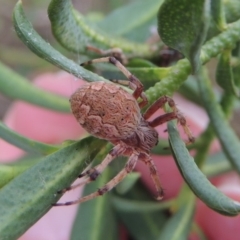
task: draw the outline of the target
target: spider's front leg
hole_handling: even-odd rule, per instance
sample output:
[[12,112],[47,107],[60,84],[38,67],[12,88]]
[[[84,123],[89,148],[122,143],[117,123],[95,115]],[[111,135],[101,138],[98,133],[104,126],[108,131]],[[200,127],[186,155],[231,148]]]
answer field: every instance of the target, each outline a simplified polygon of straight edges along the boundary
[[188,137],[189,143],[193,143],[195,139],[194,138],[188,126],[187,127],[187,122],[185,118],[180,112],[176,106],[176,105],[173,99],[167,96],[163,96],[161,97],[149,107],[143,116],[145,120],[146,120],[152,116],[159,108],[163,108],[166,103],[168,103],[169,106],[173,111],[169,113],[166,113],[158,117],[153,120],[148,122],[151,127],[155,127],[162,124],[174,119],[177,119],[180,124],[182,127],[185,133]]
[[120,144],[118,144],[112,149],[101,163],[94,167],[79,175],[79,178],[85,177],[85,179],[81,182],[75,185],[73,185],[59,191],[58,190],[58,194],[62,194],[66,192],[74,189],[81,186],[91,182],[97,179],[97,178],[112,161],[118,156],[122,154],[125,150],[125,148]]
[[134,92],[133,93],[133,97],[137,100],[140,96],[142,99],[143,100],[139,103],[139,107],[142,108],[148,103],[147,97],[143,91],[144,88],[143,85],[138,78],[129,72],[116,58],[112,57],[103,57],[105,58],[100,58],[91,60],[81,64],[81,66],[85,66],[89,64],[98,63],[108,62],[114,65],[127,77],[129,81],[123,80],[110,80],[112,81],[120,84],[129,86]]
[[128,173],[132,172],[138,160],[138,154],[132,154],[126,164],[124,169],[123,169],[111,180],[104,186],[93,193],[76,200],[63,203],[56,203],[52,205],[55,206],[64,206],[76,204],[88,201],[102,195],[106,193],[116,186],[119,183],[126,177]]
[[89,51],[94,52],[102,56],[109,56],[109,55],[114,57],[120,61],[120,62],[124,64],[124,65],[128,63],[128,60],[126,56],[123,52],[121,48],[112,48],[104,50],[99,48],[97,48],[93,46],[88,45],[87,47],[86,45],[86,49]]

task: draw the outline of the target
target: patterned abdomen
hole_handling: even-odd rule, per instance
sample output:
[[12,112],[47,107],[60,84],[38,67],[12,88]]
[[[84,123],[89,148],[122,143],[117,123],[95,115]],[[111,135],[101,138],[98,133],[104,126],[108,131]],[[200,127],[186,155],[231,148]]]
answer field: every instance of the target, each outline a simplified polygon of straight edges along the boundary
[[114,84],[102,82],[95,82],[86,85],[79,89],[71,96],[70,100],[72,112],[79,123],[91,134],[103,139],[112,140],[123,139],[127,137],[136,131],[138,125],[141,118],[140,110],[137,102],[133,96],[129,93],[124,90],[120,87]]

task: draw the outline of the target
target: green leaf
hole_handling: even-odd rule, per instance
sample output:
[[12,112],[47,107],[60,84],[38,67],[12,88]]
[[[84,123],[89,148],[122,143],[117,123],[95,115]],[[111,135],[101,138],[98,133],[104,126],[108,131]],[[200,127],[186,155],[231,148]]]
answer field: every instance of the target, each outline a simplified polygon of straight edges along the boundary
[[226,21],[224,11],[223,1],[221,0],[211,0],[211,15],[214,22],[217,27],[220,31],[222,31],[226,29]]
[[58,111],[67,112],[70,110],[69,105],[69,101],[64,97],[54,94],[48,92],[40,89],[34,86],[24,78],[17,74],[6,66],[0,63],[0,92],[5,95],[14,99],[18,99],[34,104],[50,109]]
[[[159,138],[158,140],[158,144],[150,151],[154,154],[163,156],[164,155],[171,155],[171,150],[169,148],[169,144],[168,140],[163,138]],[[199,142],[194,142],[196,143],[190,144],[191,145],[187,146],[188,150],[197,149],[199,144],[197,143]]]
[[231,23],[238,20],[240,17],[240,9],[239,0],[229,0],[225,1],[219,0],[212,0],[211,3],[211,20],[210,25],[207,36],[207,39],[209,39],[218,34],[218,33],[226,30],[228,26],[227,23]]
[[102,49],[120,48],[125,54],[133,54],[139,56],[151,56],[152,54],[151,48],[146,44],[140,44],[135,42],[131,42],[124,39],[119,39],[105,33],[104,33],[90,25],[82,15],[75,10],[74,10],[70,0],[52,0],[48,8],[48,12],[52,27],[52,31],[57,40],[67,49],[74,52],[86,53],[86,46],[93,46]]
[[17,176],[25,171],[40,161],[40,158],[33,158],[31,157],[27,159],[22,159],[16,162],[9,164],[0,164],[0,188],[1,188]]
[[140,177],[140,173],[136,172],[131,172],[133,173],[129,173],[122,182],[119,183],[116,187],[116,191],[120,194],[124,194],[132,189],[132,188],[136,183],[139,179]]
[[237,97],[239,97],[240,95],[236,85],[235,86],[234,78],[230,61],[231,61],[231,50],[227,50],[222,53],[218,62],[216,73],[216,80],[217,82],[226,93],[227,94],[234,95]]
[[135,75],[144,83],[148,86],[153,85],[157,82],[162,81],[160,80],[164,78],[167,76],[171,69],[170,67],[166,68],[160,67],[132,67],[128,68],[128,70]]
[[141,240],[147,240],[145,239],[152,240],[156,240],[156,239],[159,235],[161,230],[161,226],[163,225],[166,220],[166,216],[163,215],[165,214],[159,211],[155,211],[157,212],[147,213],[122,213],[120,217],[121,221],[122,222],[123,222],[131,236],[133,236],[135,240],[136,239]]
[[210,0],[182,0],[181,2],[173,0],[165,0],[161,6],[159,10],[158,17],[158,31],[161,38],[165,44],[179,51],[185,55],[189,60],[192,66],[192,72],[196,73],[199,68],[200,64],[200,58],[199,60],[201,46],[205,40],[209,24],[210,8]]
[[200,240],[208,240],[208,239],[203,231],[203,229],[195,222],[194,221],[192,225],[192,229],[191,233],[194,237],[195,235],[197,239]]
[[105,79],[89,71],[88,71],[81,67],[73,61],[68,59],[52,47],[51,45],[41,38],[33,28],[31,24],[26,17],[22,8],[22,2],[19,0],[15,6],[13,14],[13,19],[14,27],[16,32],[19,37],[28,48],[34,53],[41,58],[42,58],[56,66],[70,73],[78,78],[83,79],[87,81],[104,81]]
[[100,149],[104,146],[105,142],[101,140],[90,137],[66,147],[46,157],[40,162],[17,177],[8,184],[3,187],[0,192],[0,235],[2,239],[16,239],[22,235],[25,231],[44,215],[61,196],[60,194],[56,194],[58,190],[65,188],[71,184],[83,170],[86,166],[86,159],[92,160]]
[[[154,86],[154,84],[160,81],[167,76],[171,68],[151,67],[128,67],[127,69],[139,79],[144,85],[146,89],[151,86]],[[110,79],[124,79],[127,77],[123,77],[122,73],[115,67],[109,66],[104,67],[106,66],[101,65],[100,67],[97,67],[97,69],[101,69],[103,71],[102,75],[107,78]]]
[[112,201],[115,208],[119,211],[121,211],[131,213],[146,213],[153,212],[161,210],[166,210],[164,209],[170,208],[173,203],[174,200],[165,201],[161,202],[151,201],[146,201],[134,200],[116,196],[114,196],[113,198],[112,196]]
[[122,6],[113,11],[108,15],[99,23],[97,25],[100,29],[118,36],[131,36],[131,39],[133,39],[133,33],[136,41],[145,41],[149,36],[150,31],[150,27],[156,25],[156,16],[159,6],[162,4],[163,0],[151,0],[147,1],[143,0],[140,1],[138,0]]
[[[167,217],[164,211],[160,210],[155,207],[155,211],[149,212],[142,210],[144,209],[139,209],[139,211],[131,211],[130,207],[134,205],[134,202],[141,204],[140,201],[142,201],[142,203],[146,202],[148,210],[154,210],[149,207],[148,202],[151,206],[150,200],[151,201],[150,193],[144,191],[144,187],[138,182],[131,190],[124,195],[124,199],[120,198],[114,198],[113,202],[119,217],[129,232],[131,236],[135,239],[142,240],[156,240],[160,233],[162,226],[166,220]],[[156,203],[159,204],[165,204],[163,203]],[[170,205],[169,202],[167,207]],[[166,205],[163,207],[166,208]]]
[[189,62],[185,59],[178,61],[178,63],[172,67],[170,69],[167,77],[163,78],[160,82],[158,82],[153,86],[151,87],[145,92],[148,98],[149,102],[149,104],[151,104],[159,98],[159,96],[167,95],[171,96],[174,92],[178,90],[181,85],[187,78],[190,72],[191,68]]
[[191,194],[189,197],[180,208],[167,222],[162,230],[160,237],[157,239],[162,240],[167,240],[165,239],[172,240],[184,240],[188,239],[188,237],[191,227],[193,219],[194,214],[195,202],[195,197]]
[[207,163],[203,165],[202,170],[205,175],[209,177],[217,176],[223,173],[229,172],[229,171],[233,170],[231,164],[227,161],[226,157],[223,152],[220,152],[209,156],[206,162]]
[[[71,240],[94,240],[117,239],[118,237],[118,231],[116,217],[114,216],[114,212],[111,203],[111,192],[102,196],[100,196],[95,199],[82,203],[79,208],[73,227],[71,235]],[[91,183],[86,186],[84,191],[83,196],[85,196],[94,192],[101,187],[103,187],[110,179],[111,175],[109,169],[106,169],[100,177],[95,182]]]
[[228,1],[223,1],[224,5],[224,10],[228,24],[229,23],[236,21],[240,18],[240,7],[239,0],[226,0]]
[[[235,82],[235,83],[239,89],[240,87],[240,58],[238,57],[236,58],[234,58],[234,60],[232,64],[233,75]],[[239,45],[240,47],[240,44]]]
[[0,138],[1,138],[10,143],[22,149],[27,152],[35,154],[46,155],[54,152],[58,150],[61,147],[55,145],[45,144],[41,142],[35,141],[31,139],[25,137],[15,132],[9,128],[4,124],[0,122]]
[[150,61],[142,58],[133,58],[131,59],[130,59],[127,65],[127,67],[138,68],[147,67],[145,68],[150,67],[157,67],[157,65],[156,65]]
[[188,185],[196,195],[198,197],[209,207],[214,210],[224,215],[232,216],[236,216],[240,211],[240,203],[232,200],[225,195],[221,192],[214,186],[213,186],[205,176],[199,169],[195,163],[194,159],[190,155],[186,148],[185,144],[181,139],[174,123],[172,121],[168,123],[169,142],[176,164],[177,164],[182,175]]
[[214,95],[210,82],[207,77],[202,75],[203,76],[199,76],[198,82],[201,95],[205,108],[211,121],[211,123],[218,138],[219,139],[224,152],[237,172],[240,173],[240,163],[239,159],[240,153],[240,142],[234,131],[230,126],[227,120],[221,107],[218,103]]
[[191,74],[187,79],[182,85],[179,89],[180,94],[184,96],[186,98],[192,102],[193,102],[198,105],[202,105],[202,102],[198,95],[198,87],[197,83]]

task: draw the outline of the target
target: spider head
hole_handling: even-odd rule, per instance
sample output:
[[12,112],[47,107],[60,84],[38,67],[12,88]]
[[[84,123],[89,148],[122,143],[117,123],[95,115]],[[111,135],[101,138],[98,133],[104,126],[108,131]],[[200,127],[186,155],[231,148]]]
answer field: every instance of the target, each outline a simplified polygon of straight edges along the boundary
[[142,152],[150,152],[150,151],[158,142],[158,134],[156,130],[150,126],[149,125],[147,121],[142,118],[141,118],[140,122],[136,130],[132,135],[125,139],[122,139],[123,142],[127,144],[127,145],[137,149]]

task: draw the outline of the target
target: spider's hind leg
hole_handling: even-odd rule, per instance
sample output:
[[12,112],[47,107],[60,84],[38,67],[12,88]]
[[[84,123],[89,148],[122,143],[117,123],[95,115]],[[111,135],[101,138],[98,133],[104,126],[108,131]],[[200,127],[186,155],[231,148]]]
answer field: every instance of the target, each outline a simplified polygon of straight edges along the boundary
[[134,155],[131,155],[125,166],[125,168],[120,171],[117,175],[104,186],[93,193],[76,200],[63,203],[56,203],[52,205],[54,206],[64,206],[76,204],[88,201],[104,194],[108,192],[124,179],[127,175],[129,173],[133,170],[138,160],[138,155],[136,154],[132,154]]
[[74,189],[81,186],[89,183],[97,179],[97,178],[114,159],[118,156],[122,154],[125,150],[125,148],[120,144],[118,144],[112,149],[101,163],[94,167],[79,175],[79,178],[85,177],[82,182],[79,183],[68,187],[59,191],[58,190],[58,194],[62,194],[66,192]]

